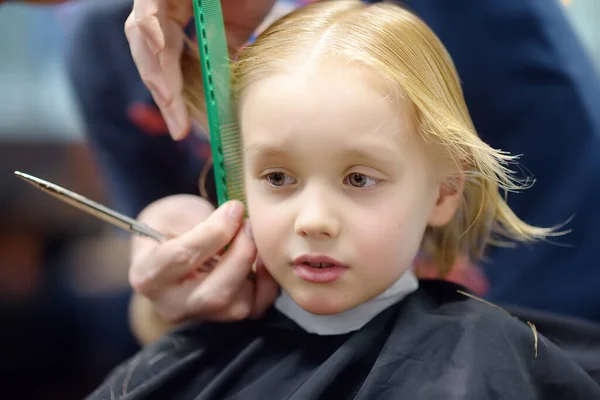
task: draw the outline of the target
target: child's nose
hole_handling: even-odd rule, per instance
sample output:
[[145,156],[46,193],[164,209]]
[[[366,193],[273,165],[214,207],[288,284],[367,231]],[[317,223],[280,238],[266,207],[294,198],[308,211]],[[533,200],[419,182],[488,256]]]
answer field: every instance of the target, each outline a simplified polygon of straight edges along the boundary
[[336,238],[340,233],[340,222],[335,211],[325,199],[319,198],[312,198],[304,203],[300,211],[297,216],[295,223],[295,232],[299,235],[305,237],[311,237],[319,239]]

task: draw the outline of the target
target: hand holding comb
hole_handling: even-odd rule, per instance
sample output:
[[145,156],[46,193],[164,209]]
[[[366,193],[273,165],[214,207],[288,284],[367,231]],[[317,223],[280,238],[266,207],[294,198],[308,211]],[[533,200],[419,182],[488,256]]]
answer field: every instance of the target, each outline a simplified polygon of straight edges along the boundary
[[[220,0],[193,0],[193,4],[201,63],[207,114],[213,160],[218,206],[231,199],[237,199],[245,203],[242,166],[241,139],[232,104],[230,84],[231,76],[228,49],[221,7]],[[20,172],[14,173],[29,183],[61,200],[105,221],[132,233],[151,238],[159,242],[166,240],[167,236],[141,223],[82,196],[54,184]],[[215,257],[207,264],[213,264],[219,260]]]

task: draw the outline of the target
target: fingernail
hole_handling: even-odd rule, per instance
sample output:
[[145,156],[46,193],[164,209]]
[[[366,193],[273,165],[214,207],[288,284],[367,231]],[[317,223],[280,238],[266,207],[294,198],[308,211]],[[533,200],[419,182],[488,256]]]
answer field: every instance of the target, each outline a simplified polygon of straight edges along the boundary
[[186,106],[183,100],[179,98],[175,98],[172,104],[173,113],[175,118],[176,118],[180,125],[185,126],[188,120],[188,111]]
[[229,206],[228,212],[227,213],[229,218],[234,221],[237,222],[242,217],[243,211],[243,207],[240,203],[236,202],[232,202]]
[[250,239],[253,239],[253,234],[251,226],[248,220],[247,222],[246,220],[244,229],[246,234],[247,234]]
[[173,139],[177,140],[181,138],[183,136],[183,132],[178,124],[175,119],[170,116],[165,116],[164,118],[170,135],[171,135]]
[[187,109],[183,101],[179,101],[175,100],[170,108],[171,108],[170,116],[173,120],[173,124],[177,126],[178,128],[176,136],[179,138],[185,136],[189,127],[189,121]]
[[164,107],[167,102],[166,98],[164,85],[156,85],[155,83],[151,82],[146,82],[146,85],[148,89],[152,94],[155,101],[159,107]]

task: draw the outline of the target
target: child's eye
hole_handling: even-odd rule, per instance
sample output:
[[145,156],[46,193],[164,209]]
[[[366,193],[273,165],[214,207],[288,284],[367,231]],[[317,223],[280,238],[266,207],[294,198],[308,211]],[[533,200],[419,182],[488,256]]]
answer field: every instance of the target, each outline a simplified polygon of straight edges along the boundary
[[270,186],[276,187],[280,187],[291,184],[295,183],[295,179],[286,174],[282,172],[274,172],[272,173],[266,174],[264,178]]
[[358,188],[362,188],[371,186],[377,184],[380,180],[361,173],[351,173],[344,179],[344,183],[352,186]]

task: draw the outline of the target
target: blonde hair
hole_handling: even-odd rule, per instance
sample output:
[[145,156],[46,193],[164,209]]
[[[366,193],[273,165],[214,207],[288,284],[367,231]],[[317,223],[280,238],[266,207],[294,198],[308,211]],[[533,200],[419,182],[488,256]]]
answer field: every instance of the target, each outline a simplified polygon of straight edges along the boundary
[[[519,219],[508,206],[499,189],[505,192],[525,188],[526,184],[517,180],[508,165],[514,162],[515,157],[490,147],[478,137],[467,108],[454,64],[442,43],[420,18],[395,4],[380,3],[366,4],[357,0],[322,1],[299,9],[278,20],[259,36],[254,43],[241,50],[238,59],[232,63],[232,78],[234,97],[238,102],[250,86],[267,76],[306,59],[307,53],[316,60],[334,57],[365,66],[380,76],[391,90],[390,95],[410,100],[414,106],[416,127],[421,138],[427,143],[444,151],[458,175],[464,177],[463,202],[451,221],[444,226],[427,228],[423,242],[423,249],[436,265],[441,276],[446,275],[460,254],[480,260],[487,245],[505,245],[515,241],[530,242],[557,234],[553,228],[541,228],[532,226]],[[183,55],[185,92],[193,116],[203,118],[202,88],[197,57],[192,51]],[[453,180],[448,179],[450,188]]]

